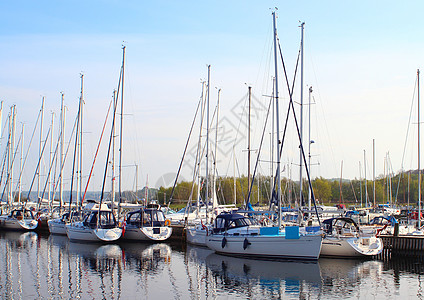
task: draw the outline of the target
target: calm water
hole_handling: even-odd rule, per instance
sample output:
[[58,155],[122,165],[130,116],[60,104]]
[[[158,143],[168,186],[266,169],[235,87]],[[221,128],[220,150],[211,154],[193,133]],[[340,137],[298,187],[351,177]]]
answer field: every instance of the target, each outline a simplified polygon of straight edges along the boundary
[[424,270],[423,261],[400,258],[387,261],[373,260],[364,261],[356,260],[322,259],[314,263],[308,263],[293,261],[265,261],[234,258],[217,255],[207,249],[176,244],[164,244],[123,243],[112,245],[70,243],[66,237],[56,236],[41,236],[34,233],[0,232],[0,298],[5,299],[127,299],[134,297],[141,299],[311,299],[423,299],[424,280],[422,275]]

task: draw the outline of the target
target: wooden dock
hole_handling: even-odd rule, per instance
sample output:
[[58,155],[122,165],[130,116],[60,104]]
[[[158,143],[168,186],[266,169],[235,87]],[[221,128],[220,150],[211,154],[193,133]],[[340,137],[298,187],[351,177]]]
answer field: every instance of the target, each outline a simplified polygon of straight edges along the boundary
[[184,225],[171,225],[172,229],[172,234],[170,238],[172,240],[185,241],[186,236],[185,229]]
[[424,236],[400,236],[384,235],[380,235],[383,242],[385,255],[397,255],[418,256],[424,256]]

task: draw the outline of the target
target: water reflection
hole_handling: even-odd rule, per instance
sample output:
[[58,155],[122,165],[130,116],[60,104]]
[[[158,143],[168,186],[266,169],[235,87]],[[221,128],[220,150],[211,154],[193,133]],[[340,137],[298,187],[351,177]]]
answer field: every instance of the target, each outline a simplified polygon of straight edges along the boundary
[[70,242],[65,236],[40,236],[33,232],[0,232],[0,249],[2,256],[0,263],[0,297],[4,299],[25,298],[34,299],[43,298],[124,299],[136,296],[145,299],[198,299],[239,298],[272,299],[276,298],[293,299],[338,299],[342,294],[345,299],[374,298],[423,298],[423,284],[421,279],[424,269],[423,259],[410,260],[403,258],[363,261],[359,260],[321,259],[317,262],[252,260],[219,255],[206,248],[189,246],[183,249],[180,244],[173,245],[173,249],[167,244],[123,243],[108,245]]
[[172,251],[169,245],[160,243],[156,244],[141,243],[129,242],[130,243],[121,244],[122,250],[124,255],[125,267],[129,270],[133,271],[137,273],[144,273],[157,274],[161,272],[165,266],[169,263],[171,259],[171,255]]
[[281,261],[270,261],[256,260],[223,256],[212,253],[206,259],[206,264],[211,269],[214,280],[225,290],[231,291],[236,290],[243,291],[249,296],[256,294],[271,297],[279,297],[292,294],[296,295],[303,294],[304,296],[314,294],[313,290],[317,291],[321,283],[320,269],[317,262]]

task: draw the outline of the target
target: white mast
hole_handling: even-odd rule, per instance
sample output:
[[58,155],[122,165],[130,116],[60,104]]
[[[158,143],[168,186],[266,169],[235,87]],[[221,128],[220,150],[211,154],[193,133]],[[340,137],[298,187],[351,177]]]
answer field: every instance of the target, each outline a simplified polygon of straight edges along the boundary
[[13,159],[14,155],[15,138],[16,120],[16,105],[13,105],[12,108],[12,127],[11,146],[11,150],[12,150],[10,158],[11,158],[10,173],[9,191],[10,195],[11,202],[13,202],[14,201],[13,196],[13,175],[14,163]]
[[373,206],[376,207],[376,198],[375,181],[375,139],[373,139]]
[[83,154],[83,116],[84,94],[84,76],[85,75],[81,74],[81,88],[80,103],[81,107],[80,112],[80,129],[79,136],[80,134],[79,143],[79,160],[78,167],[79,165],[78,172],[78,181],[79,183],[77,189],[77,199],[78,199],[77,203],[81,204],[83,196],[82,194],[83,192],[82,186]]
[[250,122],[251,106],[251,86],[248,86],[248,144],[247,148],[248,156],[248,176],[247,181],[248,179],[248,187],[247,185],[248,192],[248,196],[250,191],[252,183],[250,177],[251,177],[250,172],[251,155],[250,144],[250,138],[251,126]]
[[272,14],[273,16],[274,41],[274,56],[275,78],[275,102],[276,112],[275,110],[276,116],[276,132],[277,144],[276,142],[277,152],[277,187],[278,217],[278,227],[281,227],[281,206],[280,187],[281,183],[280,176],[280,157],[279,134],[279,109],[278,102],[279,98],[278,91],[278,79],[277,56],[277,38],[276,19],[275,10]]
[[121,103],[120,130],[120,135],[119,156],[119,194],[118,215],[118,219],[120,216],[121,211],[122,193],[122,154],[123,148],[122,150],[123,136],[123,116],[124,112],[123,111],[124,89],[124,81],[125,59],[125,52],[126,48],[124,45],[122,49],[123,51],[122,69],[121,88]]
[[11,200],[9,196],[10,186],[10,178],[11,158],[11,137],[12,117],[12,108],[11,106],[10,111],[8,118],[8,132],[7,153],[7,161],[6,159],[7,166],[6,171],[7,169],[6,192],[7,203],[10,207],[11,203]]
[[368,207],[368,194],[367,187],[366,170],[366,152],[364,149],[364,172],[365,188],[365,206]]
[[359,175],[360,179],[359,177],[360,189],[360,193],[361,209],[363,205],[362,190],[362,176],[361,163],[359,160]]
[[206,207],[206,220],[208,220],[208,203],[209,199],[208,194],[208,179],[209,173],[208,175],[209,147],[209,111],[210,81],[210,65],[208,65],[208,75],[207,92],[207,96],[206,100],[207,100],[206,108],[207,120],[206,125],[207,123],[206,146],[206,187],[205,191]]
[[233,144],[233,160],[234,176],[233,180],[234,196],[234,203],[235,207],[237,203],[237,192],[236,187],[237,189],[236,180],[236,164],[235,151],[235,147]]
[[[51,171],[54,162],[52,161],[53,149],[53,145],[54,127],[54,118],[55,114],[53,111],[51,114],[51,124],[50,147],[50,151],[49,160],[50,164],[51,164],[50,169]],[[51,192],[54,178],[52,177],[54,176],[48,176],[48,195],[47,200],[48,198],[49,203],[52,203],[53,199],[51,199]]]
[[60,140],[60,173],[59,178],[60,176],[59,187],[59,194],[60,208],[62,208],[63,204],[63,175],[64,155],[64,149],[65,129],[65,119],[64,98],[64,94],[62,91],[61,96],[61,105],[60,130],[60,135],[61,133]]
[[[303,52],[304,44],[303,46],[304,41],[303,37],[304,33],[304,22],[302,22],[300,26],[301,28],[301,77],[300,84],[301,88],[300,95],[300,142],[301,146],[303,143]],[[302,179],[302,174],[303,158],[302,149],[303,148],[299,147],[300,151],[300,172],[299,170],[300,176],[300,182],[299,186],[300,188],[299,193],[300,199],[299,197],[300,204],[299,202],[300,207],[303,204],[302,189],[303,184]]]
[[[44,107],[45,97],[42,97],[41,115],[40,130],[39,150],[39,158],[41,161],[42,157],[42,143],[43,129],[44,111]],[[37,199],[39,202],[40,192],[40,165],[37,169]]]
[[419,83],[420,76],[419,78],[420,72],[418,68],[417,72],[417,76],[418,96],[418,209],[419,207],[418,216],[418,226],[420,229],[421,225],[421,179],[420,160],[420,81]]
[[[309,146],[308,154],[309,162],[308,160],[309,170],[309,176],[311,179],[312,181],[311,172],[311,145],[313,142],[311,139],[311,102],[312,86],[310,86],[309,89],[309,131],[309,139],[308,148]],[[308,206],[309,212],[311,209],[311,196],[312,192],[311,189],[307,189],[309,190],[308,199]]]
[[20,173],[18,183],[18,201],[20,204],[21,200],[21,193],[22,189],[21,184],[21,178],[23,171],[23,161],[24,143],[24,130],[25,124],[23,123],[22,122],[21,140],[21,147],[20,164]]
[[[115,131],[116,125],[115,127],[115,122],[111,122],[113,123],[112,132],[112,150],[111,169],[112,176],[111,181],[111,199],[112,211],[113,211],[115,199]],[[116,90],[114,90],[113,93],[113,110],[115,113],[116,109]]]
[[[271,130],[271,134],[270,143],[271,141],[270,147],[271,151],[270,152],[270,162],[271,160],[270,167],[270,175],[271,173],[270,180],[270,191],[274,190],[273,189],[274,181],[274,150],[275,152],[274,143],[274,129],[275,123],[274,119],[275,115],[275,105],[274,101],[275,95],[275,78],[273,77],[273,82],[272,101],[272,115]],[[271,193],[271,199],[272,197],[272,191]]]

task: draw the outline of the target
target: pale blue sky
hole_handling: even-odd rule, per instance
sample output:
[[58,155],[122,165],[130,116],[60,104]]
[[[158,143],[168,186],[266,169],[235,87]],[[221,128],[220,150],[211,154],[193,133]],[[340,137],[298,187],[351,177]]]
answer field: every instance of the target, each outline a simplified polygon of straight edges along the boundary
[[[376,174],[382,174],[384,155],[389,151],[394,171],[399,171],[417,68],[422,67],[424,58],[423,20],[424,2],[418,1],[312,1],[1,1],[0,9],[0,97],[7,112],[11,104],[17,104],[19,121],[27,124],[27,136],[31,132],[41,101],[41,95],[46,96],[47,111],[59,112],[60,91],[65,91],[69,127],[75,115],[79,90],[79,72],[85,73],[86,121],[86,170],[91,166],[91,160],[112,91],[116,86],[121,62],[121,43],[125,40],[127,48],[126,114],[127,142],[125,164],[137,163],[142,167],[138,185],[145,184],[147,175],[152,186],[166,173],[176,172],[200,93],[200,79],[206,79],[206,64],[212,65],[212,87],[222,87],[222,105],[220,115],[238,124],[234,109],[246,93],[246,83],[251,84],[257,97],[270,92],[266,82],[273,74],[268,72],[272,22],[270,7],[278,7],[278,31],[290,77],[292,73],[299,44],[299,20],[305,21],[305,85],[313,85],[316,104],[312,123],[315,158],[321,164],[312,168],[313,176],[340,177],[340,162],[344,161],[343,178],[359,177],[358,161],[363,160],[363,150],[367,150],[367,165],[371,165],[372,138],[376,139]],[[219,164],[220,174],[232,176],[232,166],[222,157]],[[241,171],[245,173],[245,140],[237,150]],[[253,135],[257,147],[263,121],[258,120]],[[406,168],[415,168],[416,160],[411,149]],[[294,158],[283,158],[284,162],[297,160],[294,145],[289,152]],[[132,188],[131,172],[128,168],[125,187]],[[25,177],[27,182],[32,179],[33,168],[29,164]],[[96,175],[98,186],[103,166],[104,156]],[[185,169],[184,178],[190,179],[189,167]],[[213,108],[217,90],[211,92]],[[284,101],[280,112],[286,112]],[[299,98],[299,86],[294,97]],[[261,169],[267,175],[267,165]]]

